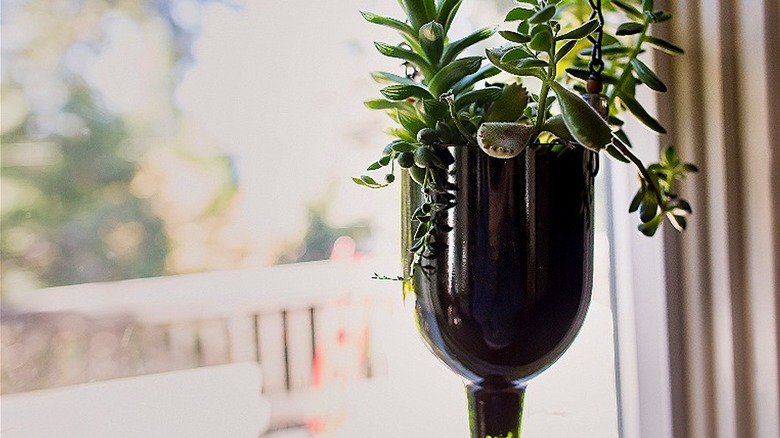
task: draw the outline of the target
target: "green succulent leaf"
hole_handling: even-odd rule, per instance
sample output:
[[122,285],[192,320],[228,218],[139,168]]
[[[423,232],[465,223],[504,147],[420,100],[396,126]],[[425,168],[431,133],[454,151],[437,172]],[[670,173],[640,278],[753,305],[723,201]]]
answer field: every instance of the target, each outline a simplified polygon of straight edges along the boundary
[[664,11],[656,11],[651,14],[654,16],[654,22],[659,23],[667,21],[671,19],[672,18],[672,14],[668,12]]
[[535,55],[523,46],[516,46],[506,51],[501,56],[500,61],[504,63],[510,63],[518,61],[522,59],[531,58],[535,58]]
[[623,153],[619,151],[615,146],[609,145],[606,149],[607,153],[613,158],[618,161],[625,163],[630,163],[630,160],[623,155]]
[[419,54],[409,50],[396,46],[380,42],[375,42],[375,46],[380,53],[388,57],[400,59],[408,61],[415,65],[422,71],[424,75],[430,75],[433,69],[429,62]]
[[443,24],[446,33],[449,29],[454,18],[459,8],[462,3],[462,0],[443,0],[440,4],[438,10],[436,20],[437,21]]
[[558,138],[568,141],[576,141],[566,126],[565,122],[561,114],[557,114],[547,119],[544,123],[542,127],[542,131],[548,132],[554,135]]
[[391,83],[407,85],[417,85],[418,83],[411,79],[407,77],[399,76],[391,73],[379,71],[374,71],[376,72],[371,72],[371,75],[374,80],[379,83]]
[[448,111],[447,105],[437,99],[423,99],[423,108],[425,113],[438,121],[447,117]]
[[638,210],[645,195],[646,189],[643,185],[637,192],[633,198],[630,204],[628,210],[630,214]]
[[681,55],[685,53],[683,49],[663,39],[649,35],[645,37],[645,42],[657,49],[671,55]]
[[531,23],[536,24],[550,21],[555,15],[557,11],[555,4],[548,4],[548,5],[539,10],[527,20]]
[[588,36],[598,28],[599,24],[598,20],[594,19],[583,24],[577,28],[556,37],[556,40],[560,41],[563,40],[578,40],[584,38]]
[[654,8],[654,0],[642,0],[642,9],[645,11],[652,11]]
[[490,37],[495,34],[497,27],[493,26],[480,29],[463,38],[445,46],[441,64],[444,65],[448,64],[453,61],[456,57],[466,49],[471,46]]
[[416,150],[417,146],[404,141],[396,141],[391,146],[392,150],[401,153],[412,153]]
[[469,75],[476,73],[480,68],[483,58],[478,55],[473,57],[467,57],[456,60],[445,66],[437,73],[433,76],[428,85],[433,95],[438,96],[448,90],[460,80]]
[[620,9],[624,12],[629,16],[635,19],[642,19],[643,17],[642,13],[633,6],[628,3],[621,0],[611,0],[611,3],[615,6]]
[[497,49],[487,49],[486,52],[488,58],[494,66],[508,73],[523,77],[532,76],[544,81],[545,75],[545,71],[540,68],[518,68],[512,63],[501,62],[501,57],[506,51],[499,48]]
[[643,83],[653,90],[659,92],[667,92],[667,87],[653,71],[643,62],[636,58],[632,58],[630,63],[638,77]]
[[511,31],[503,30],[498,32],[503,38],[511,42],[518,43],[527,43],[531,41],[531,36],[529,35]]
[[648,236],[652,236],[655,234],[662,223],[664,216],[659,214],[649,222],[641,223],[638,227],[639,231],[643,233],[644,235]]
[[541,52],[545,52],[549,51],[553,42],[553,36],[552,29],[547,25],[541,25],[534,28],[529,46],[533,50]]
[[424,98],[433,98],[430,92],[420,85],[405,85],[399,84],[397,85],[390,85],[380,90],[380,93],[389,100],[397,101],[401,101],[411,97]]
[[521,7],[516,7],[509,11],[505,18],[505,22],[511,22],[516,21],[527,20],[537,12],[535,10],[520,6]]
[[570,40],[565,43],[556,51],[555,58],[555,63],[559,62],[566,56],[570,53],[572,49],[576,46],[577,42],[576,40]]
[[412,105],[406,102],[402,101],[391,101],[384,99],[371,99],[364,102],[365,106],[371,109],[377,110],[381,110],[398,109],[408,111],[413,109]]
[[414,38],[416,34],[412,27],[402,21],[389,17],[381,16],[370,12],[360,11],[361,14],[365,20],[371,23],[391,28],[402,33],[405,36]]
[[430,63],[435,65],[438,64],[443,52],[445,35],[443,26],[439,23],[435,21],[424,24],[419,30],[419,41],[424,52]]
[[681,216],[672,214],[667,212],[667,217],[672,225],[679,231],[684,231],[687,227],[687,220],[685,216]]
[[620,25],[614,33],[619,36],[624,36],[633,35],[641,33],[644,29],[644,25],[640,23],[636,22],[627,22]]
[[665,134],[666,132],[665,128],[643,108],[639,102],[633,97],[624,93],[622,90],[618,90],[618,96],[622,102],[626,107],[639,121],[652,130],[661,134]]
[[418,118],[402,112],[397,113],[397,119],[400,125],[407,131],[411,134],[416,136],[417,133],[424,128],[426,128],[426,123]]
[[408,17],[413,29],[416,31],[424,24],[435,17],[428,17],[428,12],[424,1],[418,0],[399,0],[399,2],[406,13],[407,18]]
[[485,120],[487,122],[515,122],[522,116],[529,101],[529,95],[527,91],[521,84],[512,83],[505,86],[501,92],[500,97],[489,107]]
[[550,81],[550,87],[557,97],[564,121],[569,131],[577,142],[587,148],[595,151],[599,151],[605,148],[612,140],[612,133],[610,128],[597,112],[585,102],[582,98],[555,81]]
[[461,94],[455,100],[455,108],[458,110],[469,104],[479,102],[493,102],[499,98],[502,94],[502,88],[498,87],[487,87],[482,89],[469,91]]
[[650,190],[646,190],[639,208],[640,219],[643,223],[647,223],[651,221],[657,217],[658,209],[658,205],[656,197],[654,192]]
[[500,69],[492,65],[483,65],[476,73],[466,76],[455,84],[452,87],[453,92],[457,94],[469,89],[482,80],[488,79],[500,73]]

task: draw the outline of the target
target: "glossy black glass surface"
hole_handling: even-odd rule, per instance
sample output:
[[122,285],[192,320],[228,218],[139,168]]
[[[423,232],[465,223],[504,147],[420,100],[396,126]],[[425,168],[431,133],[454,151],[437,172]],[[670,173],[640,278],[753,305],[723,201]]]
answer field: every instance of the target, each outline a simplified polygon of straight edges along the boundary
[[[448,235],[449,251],[432,261],[435,271],[428,279],[419,272],[415,273],[416,310],[420,331],[431,350],[452,369],[468,381],[484,388],[516,387],[551,365],[569,346],[582,324],[591,297],[593,244],[592,198],[597,156],[578,147],[559,156],[528,151],[511,160],[492,159],[474,147],[456,147],[457,171],[451,178],[457,186],[457,205],[449,213],[449,221],[454,230]],[[420,196],[407,186],[405,195],[412,208]]]

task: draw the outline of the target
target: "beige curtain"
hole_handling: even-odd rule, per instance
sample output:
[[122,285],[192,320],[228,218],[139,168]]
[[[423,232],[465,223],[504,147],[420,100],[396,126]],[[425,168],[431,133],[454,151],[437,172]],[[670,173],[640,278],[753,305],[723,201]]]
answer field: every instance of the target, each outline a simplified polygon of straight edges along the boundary
[[686,182],[686,194],[696,208],[689,230],[682,236],[666,235],[668,323],[673,435],[678,438],[756,437],[761,438],[780,438],[780,381],[778,367],[780,360],[780,300],[776,294],[780,283],[780,80],[780,9],[777,0],[668,0],[662,5],[676,16],[665,29],[667,38],[686,48],[686,57],[670,59],[664,55],[656,56],[656,65],[672,87],[671,95],[660,98],[661,115],[682,155],[700,165],[701,172]]

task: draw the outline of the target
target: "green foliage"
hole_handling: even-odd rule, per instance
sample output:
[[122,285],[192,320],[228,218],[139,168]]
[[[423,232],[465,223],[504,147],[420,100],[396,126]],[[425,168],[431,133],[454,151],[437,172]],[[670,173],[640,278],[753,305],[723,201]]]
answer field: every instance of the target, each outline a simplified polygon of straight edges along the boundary
[[[604,150],[616,160],[633,164],[638,169],[640,186],[630,210],[640,212],[640,232],[652,235],[666,216],[677,229],[685,229],[685,216],[690,213],[690,205],[673,191],[674,182],[697,169],[690,164],[681,162],[672,148],[666,148],[660,162],[645,166],[632,152],[618,115],[628,113],[654,132],[665,133],[665,129],[636,99],[637,86],[645,86],[661,94],[668,89],[659,76],[637,56],[651,48],[669,54],[683,54],[683,49],[650,34],[652,25],[671,19],[670,13],[653,9],[653,1],[613,0],[604,7],[624,16],[617,27],[599,21],[584,1],[520,0],[506,15],[506,22],[512,27],[498,32],[505,41],[504,45],[486,50],[487,66],[477,57],[455,59],[455,54],[495,33],[496,28],[485,28],[451,44],[447,38],[448,26],[461,1],[400,1],[406,15],[406,21],[363,13],[371,23],[393,27],[405,41],[397,46],[377,43],[382,55],[405,60],[410,74],[400,77],[387,73],[374,74],[374,79],[396,83],[380,90],[389,101],[368,101],[369,107],[387,111],[401,126],[391,131],[403,143],[403,152],[388,144],[383,159],[369,166],[369,171],[389,167],[389,176],[395,172],[395,164],[408,171],[413,181],[421,185],[425,194],[423,205],[413,215],[416,225],[412,248],[417,266],[426,269],[422,260],[435,257],[445,248],[443,233],[448,231],[443,215],[455,202],[446,176],[452,163],[448,147],[460,145],[474,146],[478,137],[481,148],[493,156],[507,158],[515,155],[527,142],[496,145],[482,143],[503,136],[494,134],[497,130],[528,135],[527,146],[560,151],[568,147],[581,146],[596,151]],[[602,59],[605,64],[601,75],[605,88],[608,115],[604,118],[572,90],[584,88],[580,82],[591,78],[588,62],[592,55],[591,42],[600,29],[603,33]],[[479,84],[499,71],[514,75],[519,81],[532,80],[541,82],[538,94],[529,94],[520,83]],[[362,175],[355,182],[373,189],[387,185]],[[447,137],[436,135],[446,127]]]

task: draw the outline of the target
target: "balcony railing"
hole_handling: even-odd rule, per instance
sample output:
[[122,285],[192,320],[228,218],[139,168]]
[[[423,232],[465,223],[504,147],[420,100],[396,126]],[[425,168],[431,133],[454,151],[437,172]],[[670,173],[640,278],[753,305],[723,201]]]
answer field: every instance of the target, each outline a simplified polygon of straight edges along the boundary
[[262,370],[262,393],[272,402],[271,428],[279,428],[311,421],[313,404],[307,402],[314,390],[321,391],[351,382],[365,381],[386,374],[386,359],[376,336],[377,326],[401,304],[399,285],[371,280],[371,264],[317,262],[244,271],[197,274],[52,288],[31,292],[23,301],[2,307],[2,392],[8,394],[146,374],[240,362],[257,362]]

